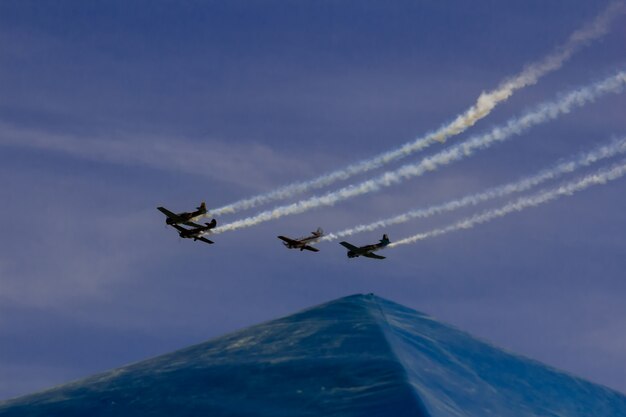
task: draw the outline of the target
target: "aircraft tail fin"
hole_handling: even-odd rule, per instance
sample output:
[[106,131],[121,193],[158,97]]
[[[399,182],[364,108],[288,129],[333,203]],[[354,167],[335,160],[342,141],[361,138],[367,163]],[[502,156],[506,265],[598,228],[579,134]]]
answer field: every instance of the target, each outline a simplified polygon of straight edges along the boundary
[[315,235],[319,236],[323,236],[324,234],[324,232],[322,228],[320,227],[318,227],[316,231],[312,232]]
[[390,241],[387,234],[384,234],[381,240],[380,239],[380,244],[383,246],[387,246],[390,242]]
[[212,219],[212,221],[210,222],[204,223],[211,228],[215,228],[217,224],[217,223],[216,219]]
[[200,206],[196,208],[198,209],[197,210],[201,211],[206,213],[207,211],[206,204],[205,202],[201,202]]

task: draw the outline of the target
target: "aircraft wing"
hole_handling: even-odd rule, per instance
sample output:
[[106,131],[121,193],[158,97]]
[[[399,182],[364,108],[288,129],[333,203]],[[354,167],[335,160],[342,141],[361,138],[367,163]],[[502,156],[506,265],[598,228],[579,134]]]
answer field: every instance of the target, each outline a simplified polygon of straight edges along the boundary
[[189,230],[200,229],[205,229],[205,226],[201,225],[191,222],[186,222],[183,224],[185,224],[192,227],[193,228]]
[[158,210],[168,217],[174,219],[178,219],[178,215],[170,211],[163,207],[157,207]]
[[213,244],[214,242],[206,238],[202,237],[198,237],[197,240],[199,240],[209,244]]
[[362,256],[375,259],[386,259],[386,257],[374,254],[375,253],[366,253],[362,255]]
[[188,229],[186,229],[181,226],[177,224],[172,224],[169,226],[171,226],[178,230],[178,231],[185,232],[183,231],[188,231]]
[[304,249],[315,252],[319,252],[319,249],[318,249],[314,247],[309,245],[305,245],[302,249]]
[[285,242],[294,245],[298,245],[296,244],[302,243],[298,241],[284,236],[277,236],[279,239]]
[[194,228],[200,228],[204,227],[196,223],[189,221],[182,223],[188,226],[190,226]]
[[339,243],[349,250],[354,252],[358,252],[359,250],[359,248],[347,242],[343,241]]

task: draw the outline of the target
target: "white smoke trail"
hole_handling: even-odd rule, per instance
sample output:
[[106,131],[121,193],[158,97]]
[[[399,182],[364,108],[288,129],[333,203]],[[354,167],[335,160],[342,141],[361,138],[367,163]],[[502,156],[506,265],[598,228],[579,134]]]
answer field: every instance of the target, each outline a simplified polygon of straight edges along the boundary
[[547,181],[553,180],[563,175],[571,173],[581,168],[586,167],[607,158],[626,152],[626,137],[625,137],[578,156],[568,161],[560,163],[550,168],[512,183],[492,188],[486,191],[470,195],[441,204],[422,209],[417,209],[386,219],[367,224],[360,225],[324,236],[320,241],[329,241],[367,231],[373,231],[377,229],[407,222],[413,219],[420,219],[470,206],[477,205],[486,201],[503,197],[510,194],[523,192],[535,187]]
[[222,207],[209,210],[211,216],[230,214],[274,201],[284,199],[346,179],[358,174],[364,173],[423,150],[437,141],[444,142],[447,138],[460,134],[486,116],[500,103],[508,99],[515,91],[534,84],[543,76],[560,68],[576,52],[583,46],[607,33],[613,20],[626,11],[626,4],[623,0],[612,3],[591,22],[571,35],[566,43],[538,62],[527,66],[521,73],[504,81],[496,89],[489,92],[483,92],[472,106],[453,120],[434,131],[392,150],[369,159],[358,162],[308,181],[295,183],[281,187],[273,191],[242,200]]
[[522,197],[499,208],[487,210],[481,213],[462,220],[449,226],[432,230],[428,232],[422,233],[391,243],[388,247],[393,247],[417,242],[425,239],[434,237],[464,229],[468,229],[478,225],[506,215],[514,212],[518,212],[531,207],[535,207],[559,198],[565,196],[571,195],[595,185],[604,184],[610,181],[618,179],[626,174],[626,160],[608,169],[600,169],[596,173],[585,176],[580,179],[567,183],[555,188],[547,190],[528,196]]
[[505,126],[494,128],[488,133],[472,137],[465,141],[424,159],[417,163],[404,165],[396,170],[387,172],[373,179],[368,180],[355,185],[350,185],[321,196],[315,196],[308,199],[262,212],[254,216],[239,220],[215,229],[215,233],[240,229],[285,216],[304,212],[317,207],[333,205],[338,202],[364,194],[376,191],[413,177],[420,176],[426,172],[435,170],[439,167],[472,155],[474,152],[485,149],[496,143],[504,141],[513,136],[520,134],[531,127],[556,118],[562,114],[570,112],[573,108],[582,106],[605,94],[621,92],[626,84],[626,71],[621,71],[615,75],[595,84],[577,89],[555,101],[542,104],[535,109],[518,118],[510,120]]

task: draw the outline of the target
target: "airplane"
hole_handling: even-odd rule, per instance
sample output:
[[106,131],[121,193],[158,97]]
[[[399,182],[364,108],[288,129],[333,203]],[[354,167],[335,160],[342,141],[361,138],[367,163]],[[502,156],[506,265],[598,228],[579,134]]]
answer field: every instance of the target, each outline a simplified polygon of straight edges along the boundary
[[200,206],[193,212],[184,212],[176,214],[170,211],[163,207],[157,207],[157,209],[163,213],[166,217],[166,225],[173,225],[184,224],[188,226],[197,227],[203,227],[191,221],[206,214],[207,210],[205,202],[202,202]]
[[193,241],[199,240],[209,244],[213,244],[214,242],[204,237],[204,235],[208,233],[209,230],[215,227],[217,223],[214,218],[210,223],[205,223],[205,226],[198,226],[191,229],[187,229],[177,224],[171,224],[171,226],[178,230],[180,238],[187,238],[195,240]]
[[318,241],[324,234],[322,229],[318,228],[316,231],[312,232],[312,235],[296,239],[292,239],[284,236],[276,236],[282,240],[285,246],[290,249],[299,248],[301,252],[306,249],[307,250],[317,252],[320,250],[308,244],[310,243],[314,243]]
[[347,256],[351,258],[362,256],[375,259],[385,259],[384,256],[377,255],[373,253],[389,245],[390,241],[386,233],[383,237],[378,244],[367,245],[361,247],[357,247],[349,243],[344,241],[339,243],[343,246],[348,249]]

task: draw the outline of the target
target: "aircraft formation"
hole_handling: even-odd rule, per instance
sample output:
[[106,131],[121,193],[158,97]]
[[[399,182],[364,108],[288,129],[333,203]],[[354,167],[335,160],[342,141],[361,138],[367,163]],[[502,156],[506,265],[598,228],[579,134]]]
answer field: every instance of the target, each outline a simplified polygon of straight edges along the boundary
[[[537,84],[542,77],[561,68],[577,52],[608,33],[613,21],[626,14],[626,0],[615,0],[541,59],[525,66],[520,72],[504,79],[495,89],[483,91],[473,104],[439,128],[392,149],[304,181],[299,181],[210,210],[214,216],[228,215],[276,201],[291,199],[306,192],[310,195],[237,219],[214,230],[217,224],[215,218],[201,226],[197,221],[209,215],[204,202],[193,212],[174,213],[162,207],[157,207],[166,217],[166,224],[176,230],[181,238],[198,240],[212,244],[206,235],[232,231],[253,226],[287,216],[300,214],[313,209],[330,206],[369,193],[379,192],[387,187],[431,173],[505,141],[512,140],[531,128],[558,118],[610,94],[620,94],[626,91],[626,68],[619,69],[613,74],[601,80],[577,87],[550,100],[540,103],[501,125],[471,136],[424,157],[353,182],[316,194],[310,192],[386,166],[464,133],[519,90]],[[443,213],[511,196],[510,200],[499,206],[493,205],[457,221],[390,242],[386,233],[377,244],[357,246],[345,241],[339,242],[347,251],[348,258],[365,257],[375,259],[386,259],[375,252],[387,247],[393,248],[456,231],[464,230],[528,208],[535,207],[592,187],[626,176],[626,160],[601,166],[596,170],[545,188],[538,188],[544,183],[560,181],[562,177],[573,176],[575,172],[626,153],[626,135],[577,154],[515,181],[423,208],[416,208],[365,224],[361,224],[325,235],[321,228],[300,239],[277,235],[286,248],[319,252],[314,243],[342,238],[358,233],[389,227],[415,219],[424,219]],[[511,197],[522,193],[520,197]]]
[[[179,237],[188,239],[199,240],[212,245],[214,242],[204,237],[212,229],[216,227],[217,223],[216,219],[214,219],[210,222],[206,222],[204,226],[196,223],[195,221],[205,215],[207,211],[205,202],[202,202],[200,206],[196,208],[196,211],[190,212],[174,213],[163,207],[158,207],[156,208],[166,216],[166,225],[170,226],[178,231]],[[186,228],[180,225],[183,224],[191,228]]]
[[[207,214],[206,204],[203,202],[192,212],[187,212],[175,213],[163,207],[157,207],[157,209],[166,216],[165,224],[176,229],[181,238],[197,240],[210,244],[215,243],[204,236],[210,233],[210,230],[216,227],[217,222],[214,217],[210,222],[206,222],[204,226],[197,223],[196,222]],[[347,242],[343,241],[339,243],[348,250],[347,254],[348,258],[353,258],[361,256],[376,259],[385,259],[385,257],[373,253],[389,245],[390,241],[386,233],[381,240],[376,244],[367,245],[358,247]],[[306,250],[319,253],[319,249],[311,245],[320,240],[324,235],[322,228],[319,228],[308,236],[297,238],[291,238],[281,235],[277,236],[288,249],[298,249],[302,251]],[[188,226],[188,228],[183,227],[182,225]]]

